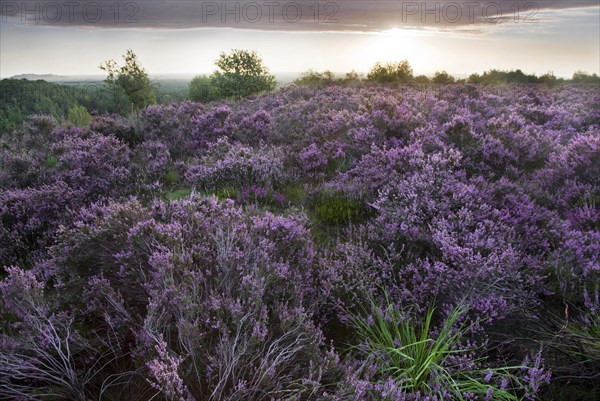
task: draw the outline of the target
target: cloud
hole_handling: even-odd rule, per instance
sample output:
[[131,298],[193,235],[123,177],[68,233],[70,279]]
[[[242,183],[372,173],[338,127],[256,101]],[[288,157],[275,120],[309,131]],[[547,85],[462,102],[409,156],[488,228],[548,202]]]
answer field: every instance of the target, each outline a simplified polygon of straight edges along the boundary
[[10,19],[20,21],[28,25],[61,26],[73,26],[91,28],[121,28],[182,29],[223,27],[245,29],[284,31],[378,31],[394,28],[436,28],[444,30],[456,28],[478,31],[483,25],[521,23],[544,23],[539,18],[539,11],[551,9],[559,10],[582,7],[598,7],[598,0],[561,0],[520,1],[510,0],[486,1],[453,1],[347,0],[332,1],[300,0],[292,1],[282,0],[232,1],[170,0],[161,1],[153,0],[122,1],[106,0],[37,0],[0,0],[0,14],[4,23]]

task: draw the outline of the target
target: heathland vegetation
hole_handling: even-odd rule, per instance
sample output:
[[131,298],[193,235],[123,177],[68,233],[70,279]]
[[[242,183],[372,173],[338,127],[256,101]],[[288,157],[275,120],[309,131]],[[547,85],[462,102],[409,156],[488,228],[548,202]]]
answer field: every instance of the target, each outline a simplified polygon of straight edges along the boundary
[[[375,66],[368,76],[308,72],[294,85],[273,90],[273,78],[253,53],[222,54],[216,74],[200,79],[219,88],[210,102],[180,101],[162,105],[138,60],[130,56],[123,67],[109,62],[109,85],[123,103],[117,111],[97,97],[44,82],[15,81],[57,89],[56,97],[15,99],[8,108],[24,120],[2,129],[0,144],[0,275],[0,399],[286,401],[598,400],[600,385],[600,93],[595,83],[548,82],[523,85],[521,72],[486,72],[479,83],[459,82],[441,71],[432,78],[416,76],[407,62]],[[573,81],[598,80],[580,73]],[[61,103],[60,95],[76,97]]]

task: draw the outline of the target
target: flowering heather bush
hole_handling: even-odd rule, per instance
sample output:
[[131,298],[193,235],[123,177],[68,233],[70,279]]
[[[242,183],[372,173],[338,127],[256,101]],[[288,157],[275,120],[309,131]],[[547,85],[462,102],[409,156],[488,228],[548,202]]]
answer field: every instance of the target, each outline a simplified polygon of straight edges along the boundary
[[6,267],[0,277],[0,399],[221,400],[266,400],[389,401],[593,399],[600,390],[597,382],[600,309],[600,97],[595,88],[583,86],[502,86],[454,85],[425,90],[413,87],[331,87],[320,88],[293,87],[248,100],[207,105],[188,102],[150,107],[129,118],[98,116],[85,128],[62,128],[51,118],[33,115],[18,130],[0,136],[0,265]]
[[136,147],[132,156],[133,162],[132,169],[138,174],[137,182],[141,183],[143,188],[151,189],[161,186],[161,182],[169,172],[169,168],[171,163],[171,155],[168,147],[159,141],[148,140]]
[[242,119],[234,133],[234,138],[245,143],[257,143],[268,140],[270,136],[268,136],[272,121],[270,114],[263,110],[260,110],[255,113]]
[[[271,399],[288,394],[315,399],[324,391],[325,382],[308,380],[313,376],[325,381],[335,372],[322,334],[312,320],[319,297],[316,282],[316,252],[301,217],[285,217],[270,215],[249,217],[231,202],[218,203],[216,198],[196,198],[170,203],[155,203],[148,209],[134,201],[123,204],[97,205],[82,211],[75,229],[61,232],[61,239],[52,251],[53,256],[43,267],[62,295],[55,297],[55,311],[76,316],[77,320],[97,321],[96,332],[88,333],[98,355],[113,355],[122,365],[146,372],[149,382],[136,381],[134,372],[118,372],[130,376],[140,391],[160,393],[168,399]],[[118,366],[101,366],[91,386],[102,384]],[[123,336],[115,339],[120,349],[109,349],[103,337]],[[22,314],[18,305],[7,304],[6,311],[17,318]],[[80,370],[95,368],[82,360]],[[3,285],[9,290],[13,287],[10,277]],[[9,380],[19,380],[16,372]],[[133,355],[124,353],[128,347]],[[103,244],[100,249],[91,244]]]
[[8,150],[4,150],[0,155],[0,161],[3,167],[0,173],[0,185],[4,188],[25,188],[33,186],[41,181],[42,175],[42,169],[39,161],[32,152],[14,153]]
[[127,143],[133,146],[143,141],[144,137],[140,133],[136,132],[135,128],[121,117],[105,116],[101,116],[93,119],[89,126],[90,131],[96,132],[108,136],[113,136],[125,143]]
[[168,148],[171,155],[179,159],[186,157],[195,145],[195,140],[190,134],[195,127],[195,118],[201,113],[205,112],[204,106],[190,102],[183,102],[179,104],[163,105],[152,105],[143,110],[140,120],[134,120],[136,127],[136,134],[141,136],[142,140],[156,140],[161,142]]
[[80,202],[80,195],[63,182],[57,183],[36,188],[16,189],[7,189],[0,193],[0,220],[2,224],[0,228],[0,259],[5,266],[16,263],[29,263],[36,255],[40,251],[52,244],[54,234],[60,225],[69,222],[74,209]]
[[231,108],[227,106],[219,106],[215,108],[192,118],[193,128],[191,134],[192,138],[196,141],[196,148],[203,149],[221,137],[229,135],[232,131],[234,126],[230,120]]
[[79,136],[69,136],[52,146],[52,151],[58,160],[54,167],[56,179],[66,182],[73,189],[81,192],[84,196],[94,199],[105,197],[117,197],[125,192],[125,185],[129,178],[129,173],[130,152],[126,145],[115,138],[93,134],[88,138],[83,138]]
[[197,161],[193,161],[186,174],[186,179],[190,184],[207,189],[213,189],[225,186],[232,186],[237,187],[255,184],[271,188],[276,184],[282,182],[286,177],[286,172],[284,168],[285,157],[281,148],[267,146],[265,145],[258,148],[253,148],[237,143],[231,143],[226,137],[222,137],[216,142],[208,147],[206,154]]

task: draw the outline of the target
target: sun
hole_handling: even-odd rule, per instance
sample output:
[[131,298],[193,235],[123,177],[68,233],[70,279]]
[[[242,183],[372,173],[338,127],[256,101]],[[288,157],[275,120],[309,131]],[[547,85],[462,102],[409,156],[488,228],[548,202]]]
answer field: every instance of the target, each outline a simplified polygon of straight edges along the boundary
[[398,28],[394,28],[389,30],[383,31],[383,34],[394,40],[402,40],[407,38],[407,31]]
[[352,53],[356,55],[356,59],[360,61],[359,69],[363,71],[369,71],[376,62],[384,63],[408,60],[415,70],[419,70],[428,69],[431,64],[431,58],[433,53],[427,37],[417,30],[390,27],[390,29],[373,32],[363,33],[358,39],[352,42]]

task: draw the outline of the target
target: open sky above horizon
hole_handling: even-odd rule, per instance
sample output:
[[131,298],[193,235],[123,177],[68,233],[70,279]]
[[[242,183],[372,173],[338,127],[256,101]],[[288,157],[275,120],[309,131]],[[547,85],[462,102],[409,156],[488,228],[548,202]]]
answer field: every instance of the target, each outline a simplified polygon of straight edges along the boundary
[[521,69],[527,73],[542,74],[551,70],[558,76],[569,77],[577,70],[600,74],[600,6],[597,0],[528,2],[506,1],[455,2],[443,1],[408,2],[387,0],[322,2],[311,1],[205,2],[185,0],[152,1],[14,1],[0,0],[0,78],[21,74],[91,75],[100,74],[99,63],[109,59],[120,60],[126,49],[132,48],[150,74],[195,74],[210,73],[220,52],[235,48],[257,51],[272,72],[296,72],[309,70],[342,72],[354,70],[366,73],[375,62],[408,60],[417,74],[431,74],[437,70],[445,70],[457,76],[492,69]]

